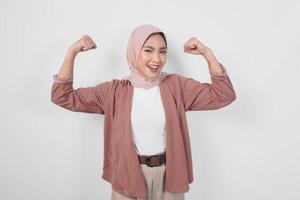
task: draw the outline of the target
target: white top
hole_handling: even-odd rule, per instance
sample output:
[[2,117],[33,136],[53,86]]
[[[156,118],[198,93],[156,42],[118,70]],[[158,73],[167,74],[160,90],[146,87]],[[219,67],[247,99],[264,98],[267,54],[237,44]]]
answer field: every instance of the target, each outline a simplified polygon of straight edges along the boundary
[[160,94],[159,86],[155,86],[149,89],[146,89],[135,87],[133,92],[132,103],[131,119],[132,125],[132,138],[134,143],[136,147],[136,150],[139,155],[152,155],[160,153],[164,151],[166,146],[165,138],[166,134],[165,129],[165,114]]

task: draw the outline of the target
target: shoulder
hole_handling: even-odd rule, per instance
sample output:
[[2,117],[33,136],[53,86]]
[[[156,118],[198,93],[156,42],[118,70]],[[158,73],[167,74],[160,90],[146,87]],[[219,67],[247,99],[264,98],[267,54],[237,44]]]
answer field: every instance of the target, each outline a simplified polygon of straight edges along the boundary
[[129,80],[121,79],[122,80],[118,79],[113,79],[109,80],[102,82],[97,85],[99,87],[104,87],[108,89],[116,88],[122,86],[129,85],[130,83],[130,81]]
[[116,91],[122,91],[122,90],[118,88],[121,88],[123,84],[124,85],[129,84],[125,81],[122,81],[118,79],[113,79],[109,80],[103,81],[99,83],[92,88],[99,94],[97,95],[103,96],[107,96],[114,95],[118,92]]
[[166,76],[165,80],[167,84],[170,84],[174,86],[181,86],[179,85],[183,83],[187,80],[191,79],[191,78],[175,73],[171,73],[167,75]]

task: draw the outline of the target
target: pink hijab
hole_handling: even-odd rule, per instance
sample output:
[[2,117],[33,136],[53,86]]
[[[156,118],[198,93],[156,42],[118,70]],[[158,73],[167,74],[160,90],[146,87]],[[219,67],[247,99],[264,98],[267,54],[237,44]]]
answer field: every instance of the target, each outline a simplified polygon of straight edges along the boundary
[[152,25],[148,24],[144,24],[139,26],[134,29],[130,37],[129,42],[127,48],[127,59],[131,72],[132,73],[128,76],[123,77],[123,79],[129,80],[134,87],[140,87],[146,89],[148,89],[154,86],[159,85],[160,81],[164,79],[168,73],[164,72],[161,71],[157,76],[150,78],[148,78],[138,71],[138,69],[137,60],[140,52],[145,42],[149,36],[153,33],[163,33],[165,37],[165,35],[160,29]]

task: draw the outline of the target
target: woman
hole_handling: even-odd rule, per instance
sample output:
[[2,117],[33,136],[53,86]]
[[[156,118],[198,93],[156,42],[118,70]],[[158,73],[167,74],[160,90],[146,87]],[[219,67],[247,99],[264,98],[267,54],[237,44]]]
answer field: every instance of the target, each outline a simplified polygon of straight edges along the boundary
[[110,183],[112,188],[111,199],[142,199],[165,200],[184,199],[184,193],[189,191],[189,185],[193,180],[192,158],[188,128],[185,111],[213,110],[221,108],[231,103],[236,97],[233,87],[224,66],[219,63],[211,50],[194,37],[187,41],[184,45],[184,52],[202,56],[207,60],[212,83],[203,83],[181,75],[161,72],[166,61],[167,51],[167,43],[165,34],[158,28],[152,25],[147,24],[136,27],[131,34],[128,45],[127,56],[131,74],[120,80],[116,79],[104,82],[92,87],[73,89],[73,69],[75,56],[80,52],[96,48],[96,44],[89,36],[85,35],[70,47],[60,70],[58,74],[53,76],[54,80],[52,87],[51,98],[52,102],[66,109],[77,112],[97,113],[104,114],[104,161],[102,178]]

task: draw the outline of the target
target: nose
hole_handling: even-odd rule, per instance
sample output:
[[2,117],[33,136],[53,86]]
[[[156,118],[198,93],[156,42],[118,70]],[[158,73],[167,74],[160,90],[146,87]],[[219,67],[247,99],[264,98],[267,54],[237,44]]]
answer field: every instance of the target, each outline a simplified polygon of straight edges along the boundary
[[160,61],[159,53],[154,53],[152,59],[154,61],[157,63],[161,62]]

